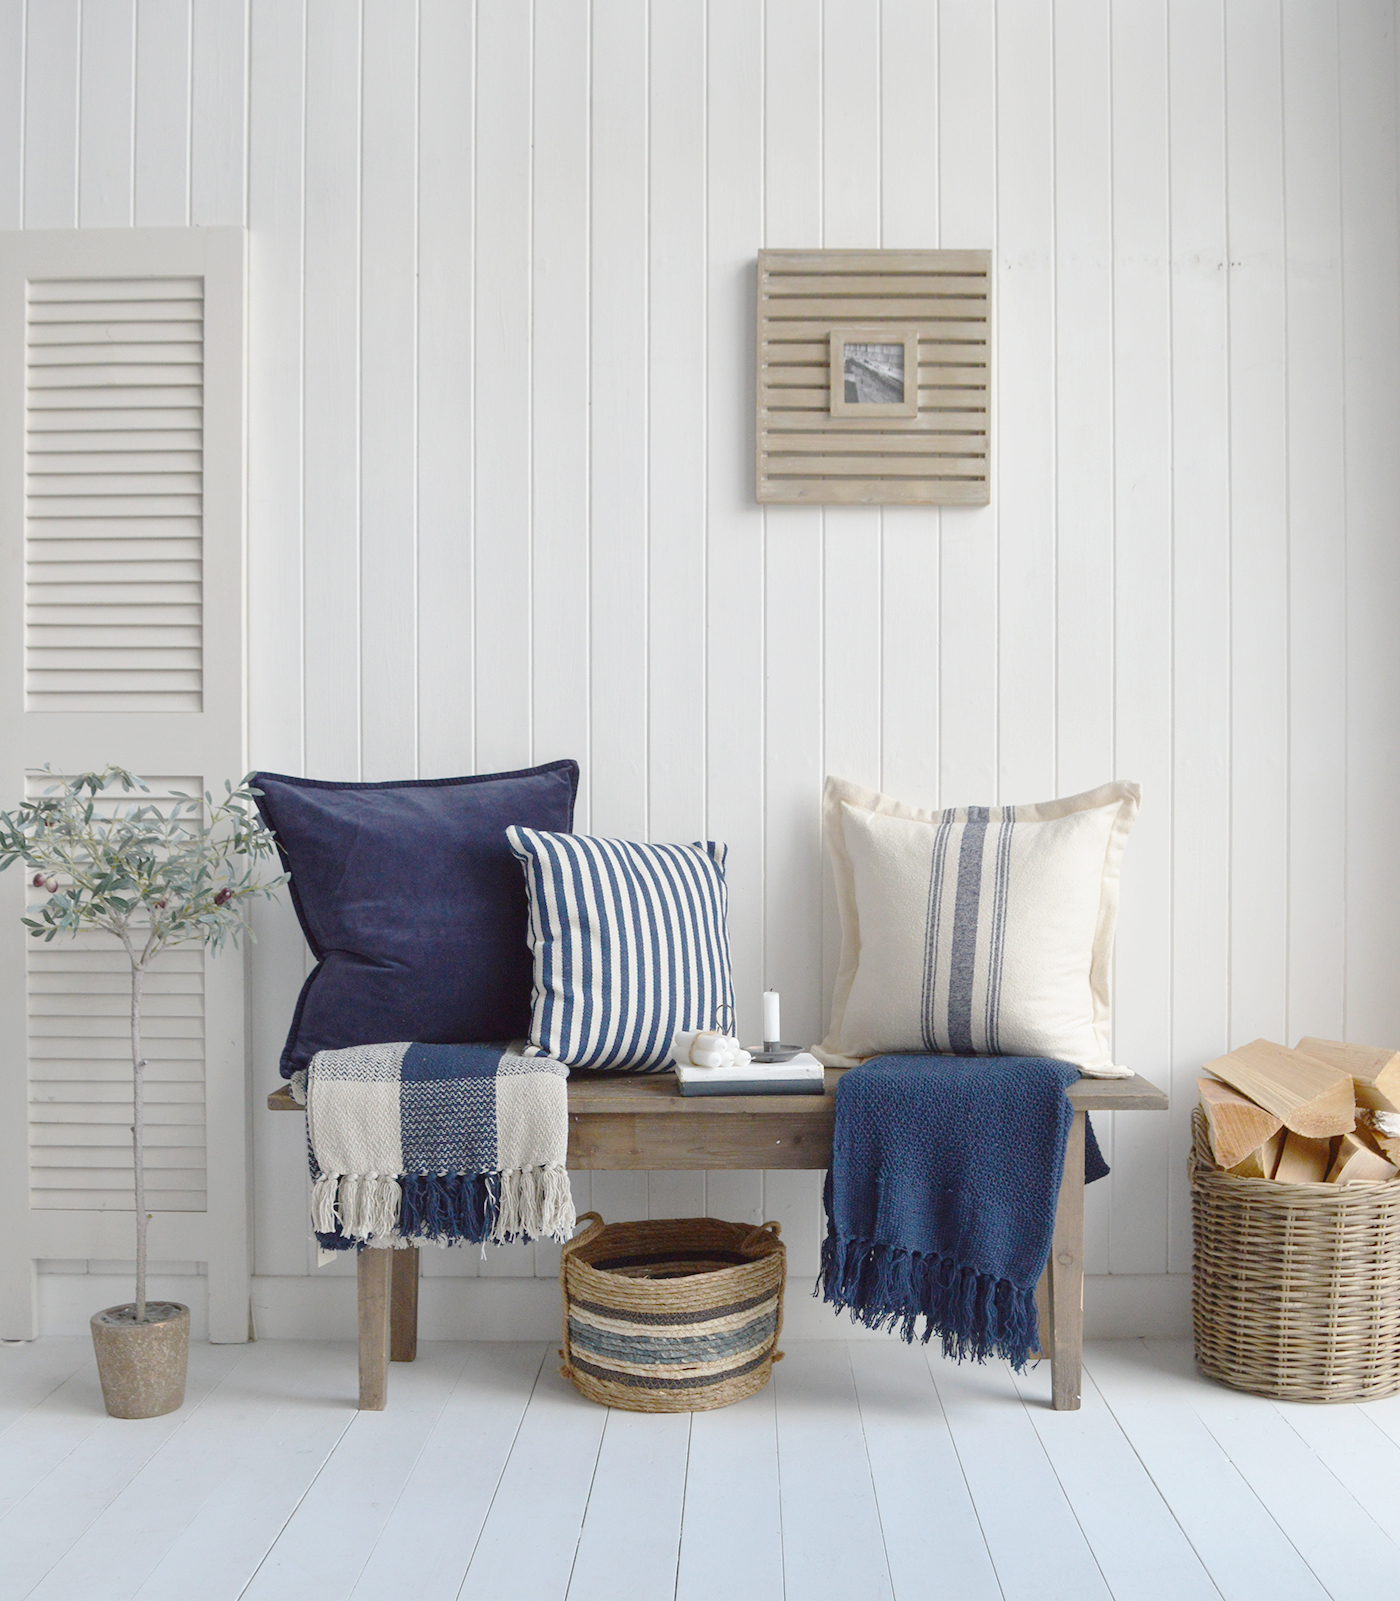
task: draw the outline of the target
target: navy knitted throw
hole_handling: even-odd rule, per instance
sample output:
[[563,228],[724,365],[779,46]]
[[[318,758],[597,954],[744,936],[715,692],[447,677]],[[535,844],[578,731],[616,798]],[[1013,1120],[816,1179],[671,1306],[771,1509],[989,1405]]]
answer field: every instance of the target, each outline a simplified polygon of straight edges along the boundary
[[[1001,1356],[1021,1371],[1038,1340],[1035,1288],[1048,1260],[1068,1135],[1074,1114],[1064,1090],[1079,1079],[1078,1069],[1064,1062],[1036,1058],[888,1055],[868,1060],[845,1074],[836,1092],[833,1155],[823,1194],[828,1224],[817,1290],[826,1301],[872,1329],[896,1329],[911,1343],[922,1315],[924,1344],[937,1332],[945,1354],[959,1359]],[[1085,1165],[1087,1183],[1109,1172],[1086,1116]]]

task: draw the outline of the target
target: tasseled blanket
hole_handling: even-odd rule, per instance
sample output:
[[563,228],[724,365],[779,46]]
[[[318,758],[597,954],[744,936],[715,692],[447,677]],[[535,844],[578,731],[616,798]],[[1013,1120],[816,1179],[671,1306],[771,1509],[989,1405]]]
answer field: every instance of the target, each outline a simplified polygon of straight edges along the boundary
[[[832,1160],[825,1186],[827,1229],[818,1288],[825,1300],[873,1329],[896,1329],[911,1343],[921,1316],[923,1343],[938,1333],[945,1354],[954,1358],[1002,1356],[1020,1371],[1038,1342],[1035,1288],[1048,1260],[1072,1110],[1064,1091],[1080,1074],[1068,1063],[1034,1058],[889,1055],[869,1060],[846,1073],[837,1090]],[[1109,1172],[1086,1118],[1086,1182]]]
[[507,1242],[546,1237],[564,1243],[573,1233],[575,1214],[565,1163],[567,1143],[567,1067],[546,1057],[522,1057],[498,1046],[395,1043],[319,1052],[311,1062],[305,1086],[312,1193],[312,1225],[324,1250],[421,1242]]

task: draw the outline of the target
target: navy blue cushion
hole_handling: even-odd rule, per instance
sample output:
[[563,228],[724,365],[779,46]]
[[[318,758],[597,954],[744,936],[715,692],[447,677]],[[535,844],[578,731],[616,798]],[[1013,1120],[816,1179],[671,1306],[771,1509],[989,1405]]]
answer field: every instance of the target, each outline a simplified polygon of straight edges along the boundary
[[259,772],[252,777],[260,812],[277,839],[299,921],[318,963],[303,987],[280,1063],[284,1077],[306,1066],[318,1050],[405,1040],[435,1044],[524,1039],[530,1026],[532,969],[526,887],[504,831],[512,825],[570,832],[579,768],[571,759],[526,770],[451,779],[344,784]]

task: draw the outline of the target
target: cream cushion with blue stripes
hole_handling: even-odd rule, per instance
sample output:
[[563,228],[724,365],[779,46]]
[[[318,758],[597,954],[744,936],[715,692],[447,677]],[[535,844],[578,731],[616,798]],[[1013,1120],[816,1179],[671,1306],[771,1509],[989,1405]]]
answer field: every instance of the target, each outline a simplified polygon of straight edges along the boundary
[[898,1051],[1047,1057],[1072,1063],[1090,1076],[1124,1076],[1111,1060],[1110,971],[1123,847],[1141,801],[1137,784],[1117,782],[1078,796],[1035,805],[920,811],[842,780],[828,779],[824,803],[825,831],[835,875],[843,942],[829,1032],[817,1054],[831,1066]]
[[529,902],[529,938],[535,962],[529,1054],[545,1054],[574,1067],[601,1070],[659,1071],[668,1065],[675,1031],[732,1026],[733,994],[727,931],[726,846],[714,843],[646,844],[510,826],[505,836],[525,870]]

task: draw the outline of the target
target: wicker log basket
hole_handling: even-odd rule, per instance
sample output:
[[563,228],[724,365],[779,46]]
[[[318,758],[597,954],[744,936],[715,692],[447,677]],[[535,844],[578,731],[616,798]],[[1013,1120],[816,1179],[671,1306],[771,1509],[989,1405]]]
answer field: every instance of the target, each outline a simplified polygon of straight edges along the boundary
[[1324,1402],[1379,1399],[1400,1392],[1400,1181],[1366,1184],[1288,1183],[1236,1176],[1213,1166],[1204,1114],[1195,1109],[1190,1170],[1194,1225],[1193,1316],[1196,1361],[1203,1373],[1232,1387],[1290,1401]]
[[755,1227],[702,1218],[604,1224],[600,1214],[590,1211],[578,1220],[591,1225],[562,1248],[563,1372],[584,1396],[606,1405],[640,1412],[680,1412],[713,1409],[742,1399],[762,1389],[770,1379],[781,1323],[786,1258],[777,1222]]

